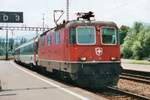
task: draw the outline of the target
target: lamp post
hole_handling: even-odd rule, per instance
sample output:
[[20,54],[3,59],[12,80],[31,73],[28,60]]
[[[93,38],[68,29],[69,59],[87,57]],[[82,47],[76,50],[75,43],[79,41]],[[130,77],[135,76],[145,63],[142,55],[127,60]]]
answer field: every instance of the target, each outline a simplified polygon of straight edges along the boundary
[[8,28],[6,31],[6,58],[4,59],[8,60]]
[[43,30],[43,34],[45,30],[44,29],[45,25],[44,27],[45,21],[45,14],[43,12],[43,19],[42,17],[43,22],[43,26],[42,24]]
[[13,31],[15,30],[11,30],[12,36],[12,38],[10,42],[12,43],[9,43],[10,45],[11,52],[13,52],[14,46],[14,37],[13,37],[14,35]]
[[1,81],[0,79],[0,92],[2,90]]
[[66,3],[66,13],[67,21],[69,21],[69,0],[67,0]]

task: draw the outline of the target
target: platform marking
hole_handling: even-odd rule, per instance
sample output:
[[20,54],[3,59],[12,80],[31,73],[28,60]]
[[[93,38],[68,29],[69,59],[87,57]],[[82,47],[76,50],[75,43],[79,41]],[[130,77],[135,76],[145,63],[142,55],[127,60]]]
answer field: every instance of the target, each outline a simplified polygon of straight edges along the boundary
[[20,70],[32,76],[45,82],[55,87],[59,88],[59,89],[64,91],[70,94],[79,98],[83,100],[91,100],[87,98],[78,94],[71,91],[60,86],[53,83],[38,76],[37,76],[34,74],[26,70],[15,64],[11,61],[10,63],[15,67]]

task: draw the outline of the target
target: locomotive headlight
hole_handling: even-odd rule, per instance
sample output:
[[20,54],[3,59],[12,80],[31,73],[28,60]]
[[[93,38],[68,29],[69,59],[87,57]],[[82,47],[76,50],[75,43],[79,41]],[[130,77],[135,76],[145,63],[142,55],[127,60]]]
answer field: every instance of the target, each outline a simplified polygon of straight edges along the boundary
[[88,59],[85,57],[81,57],[80,60],[82,61],[86,61]]
[[112,62],[113,61],[116,61],[118,59],[115,57],[111,57]]

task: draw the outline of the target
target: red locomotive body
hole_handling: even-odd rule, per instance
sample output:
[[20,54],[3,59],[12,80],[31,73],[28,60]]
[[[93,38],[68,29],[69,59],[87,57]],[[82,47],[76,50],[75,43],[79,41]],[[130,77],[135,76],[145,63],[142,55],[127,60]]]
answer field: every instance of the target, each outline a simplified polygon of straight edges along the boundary
[[120,60],[120,49],[118,41],[118,37],[117,28],[116,24],[112,22],[88,21],[82,20],[83,21],[77,20],[73,21],[71,21],[63,24],[57,27],[42,34],[39,38],[38,50],[38,54],[39,58],[38,57],[37,62],[38,66],[43,66],[46,70],[57,74],[64,78],[70,79],[78,83],[80,86],[94,88],[100,88],[105,86],[109,86],[116,85],[121,71]]
[[32,65],[37,65],[33,67],[36,68],[40,67],[40,68],[53,73],[59,76],[64,79],[68,79],[73,81],[83,87],[96,88],[102,88],[106,86],[113,86],[117,84],[119,77],[122,68],[120,64],[120,49],[118,31],[116,24],[112,22],[92,21],[91,22],[90,17],[94,17],[93,16],[91,12],[87,13],[84,14],[81,18],[88,19],[86,20],[76,20],[65,22],[62,24],[52,29],[45,32],[38,37],[37,37],[33,40],[18,47],[15,51],[15,61],[20,62]]

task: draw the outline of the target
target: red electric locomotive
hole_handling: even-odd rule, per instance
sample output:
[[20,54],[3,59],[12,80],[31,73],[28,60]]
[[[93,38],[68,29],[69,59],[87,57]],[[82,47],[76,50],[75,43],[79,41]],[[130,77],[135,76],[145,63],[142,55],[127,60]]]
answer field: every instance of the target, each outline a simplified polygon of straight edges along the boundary
[[38,50],[37,55],[35,52],[35,61],[38,66],[41,66],[47,70],[47,71],[52,72],[60,76],[65,79],[70,79],[76,82],[81,86],[84,87],[97,88],[101,88],[107,86],[113,86],[117,84],[121,70],[122,69],[120,65],[120,50],[119,41],[118,30],[116,24],[112,22],[93,21],[89,18],[95,16],[90,12],[88,13],[82,14],[77,20],[69,21],[62,24],[52,29],[41,34],[36,43],[38,43],[37,49],[34,51]]
[[64,79],[69,79],[75,82],[81,86],[83,87],[94,88],[102,88],[106,86],[113,86],[117,84],[122,67],[120,65],[120,51],[118,31],[116,24],[112,22],[93,21],[89,18],[95,16],[91,12],[87,13],[79,14],[80,15],[77,20],[69,21],[62,24],[52,29],[45,32],[38,37],[18,47],[15,51],[15,60],[18,62],[34,65],[34,68],[39,68],[35,66],[40,66],[40,68],[53,73]]

